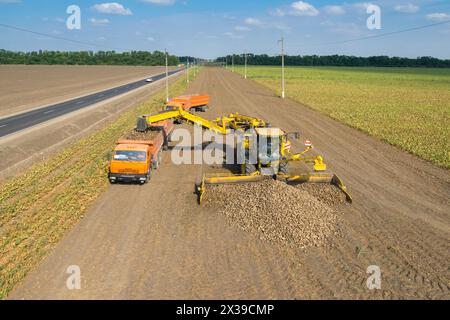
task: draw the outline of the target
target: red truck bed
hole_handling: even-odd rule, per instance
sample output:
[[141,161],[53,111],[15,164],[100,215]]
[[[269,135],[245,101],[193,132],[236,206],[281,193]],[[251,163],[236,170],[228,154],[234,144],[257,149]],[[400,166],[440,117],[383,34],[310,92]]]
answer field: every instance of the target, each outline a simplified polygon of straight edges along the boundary
[[165,143],[172,132],[174,127],[173,123],[170,121],[164,121],[150,125],[151,129],[145,132],[141,132],[135,131],[130,132],[117,142],[116,144],[127,145],[147,145],[151,147],[151,152],[153,155],[157,153]]

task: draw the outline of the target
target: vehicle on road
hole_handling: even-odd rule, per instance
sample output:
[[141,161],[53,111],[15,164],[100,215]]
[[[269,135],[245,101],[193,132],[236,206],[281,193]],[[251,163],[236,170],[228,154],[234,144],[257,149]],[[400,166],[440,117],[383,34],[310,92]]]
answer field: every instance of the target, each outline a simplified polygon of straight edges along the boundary
[[172,122],[168,121],[162,121],[153,124],[144,132],[138,132],[134,130],[122,139],[117,142],[109,166],[109,179],[112,184],[119,182],[130,183],[132,182],[144,184],[150,181],[153,172],[160,166],[162,158],[162,151],[168,148],[169,139],[174,127]]
[[151,78],[147,78],[145,81],[148,83],[152,83],[153,81],[153,79]]

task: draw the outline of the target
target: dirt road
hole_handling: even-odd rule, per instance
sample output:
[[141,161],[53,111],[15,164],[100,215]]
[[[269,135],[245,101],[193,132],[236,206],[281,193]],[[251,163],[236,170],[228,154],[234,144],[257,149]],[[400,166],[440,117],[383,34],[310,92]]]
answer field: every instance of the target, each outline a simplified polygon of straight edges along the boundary
[[0,117],[6,116],[11,114],[54,103],[85,95],[138,80],[164,72],[164,67],[105,66],[53,66],[37,65],[33,66],[19,65],[0,65]]
[[[449,249],[450,229],[450,173],[429,164],[289,100],[283,102],[261,86],[220,69],[206,69],[192,85],[189,91],[211,94],[212,102],[208,118],[235,111],[265,118],[289,131],[300,131],[304,137],[311,139],[319,152],[347,184],[354,197],[354,205],[342,207],[341,233],[331,240],[334,246],[300,249],[265,242],[229,223],[223,216],[196,205],[192,187],[201,170],[201,166],[174,166],[169,153],[165,153],[163,165],[150,184],[143,186],[113,186],[34,272],[11,294],[10,298],[78,299],[87,298],[164,299],[171,298],[212,299],[235,298],[239,299],[348,298],[423,298],[450,299]],[[66,268],[76,264],[81,268],[82,289],[71,291],[66,288]],[[371,265],[380,266],[382,274],[382,290],[367,290],[367,268]],[[300,141],[293,146],[300,148]]]

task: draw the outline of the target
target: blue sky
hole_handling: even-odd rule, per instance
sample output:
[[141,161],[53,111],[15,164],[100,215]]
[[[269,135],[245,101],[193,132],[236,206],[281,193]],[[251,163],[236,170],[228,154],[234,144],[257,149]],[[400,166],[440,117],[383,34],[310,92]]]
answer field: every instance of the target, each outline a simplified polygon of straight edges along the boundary
[[[288,54],[346,54],[366,56],[377,55],[404,56],[408,57],[431,56],[450,59],[450,23],[406,33],[373,39],[343,43],[335,43],[347,40],[386,33],[450,20],[450,0],[389,0],[369,1],[309,0],[303,1],[263,0],[207,0],[108,0],[104,1],[76,0],[0,0],[0,23],[88,43],[94,43],[109,48],[132,50],[162,50],[166,48],[173,54],[212,58],[226,54],[247,52],[274,54],[278,52],[277,40],[283,36],[286,40],[286,50]],[[72,43],[43,36],[0,27],[0,48],[11,50],[100,50],[100,47]],[[381,30],[369,30],[366,25],[367,16],[366,8],[369,3],[377,5],[381,8]],[[66,8],[74,4],[81,8],[81,30],[67,30],[65,22],[68,16]]]

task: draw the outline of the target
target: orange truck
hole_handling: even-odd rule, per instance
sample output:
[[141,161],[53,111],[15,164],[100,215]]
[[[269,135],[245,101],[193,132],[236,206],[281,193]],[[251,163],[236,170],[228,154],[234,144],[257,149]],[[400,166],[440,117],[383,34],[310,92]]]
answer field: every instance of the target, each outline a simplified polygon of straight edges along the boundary
[[168,121],[163,121],[151,126],[147,131],[142,133],[135,131],[131,132],[123,138],[117,141],[109,166],[109,179],[112,184],[120,182],[130,182],[144,184],[150,181],[153,171],[160,167],[161,161],[162,151],[167,149],[174,126],[172,122]]
[[208,110],[209,100],[209,95],[204,95],[197,94],[195,95],[187,95],[181,96],[174,98],[167,102],[165,106],[167,111],[169,111],[181,108],[186,111],[190,111],[205,112]]

